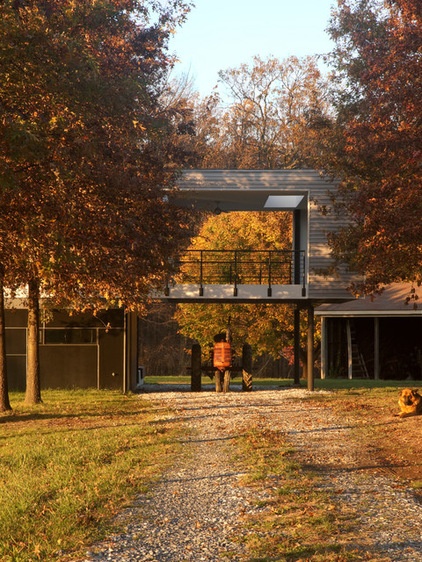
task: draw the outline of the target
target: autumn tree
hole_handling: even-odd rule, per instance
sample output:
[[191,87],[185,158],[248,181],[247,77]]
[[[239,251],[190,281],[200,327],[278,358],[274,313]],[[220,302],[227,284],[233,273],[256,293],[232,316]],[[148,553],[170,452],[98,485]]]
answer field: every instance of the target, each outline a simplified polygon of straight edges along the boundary
[[[214,335],[226,329],[230,317],[234,347],[240,353],[243,343],[249,342],[256,357],[267,356],[277,360],[282,356],[284,348],[293,347],[294,335],[293,307],[287,304],[269,304],[263,303],[243,304],[227,303],[211,304],[179,304],[175,317],[179,324],[181,334],[200,343],[206,355],[208,345],[212,344]],[[291,251],[292,221],[291,214],[287,212],[232,212],[209,217],[204,223],[198,235],[192,241],[190,249],[215,250],[241,249],[246,250],[278,250]],[[302,364],[306,367],[306,353],[302,345],[301,356]],[[302,336],[307,336],[304,328]]]
[[[270,213],[266,212],[232,212],[219,215],[210,215],[203,225],[198,235],[193,240],[189,249],[214,250],[242,249],[247,250],[291,250],[291,218],[289,213],[281,212]],[[180,304],[175,318],[181,327],[181,333],[197,341],[202,345],[212,342],[215,334],[225,329],[230,315],[234,327],[233,334],[235,346],[246,340],[253,344],[255,352],[262,353],[279,346],[280,342],[275,343],[271,336],[271,342],[266,338],[270,322],[262,322],[267,306],[262,304],[259,311],[257,305],[219,304],[214,305],[206,304]]]
[[313,165],[322,137],[314,132],[324,126],[330,115],[330,107],[327,100],[327,88],[326,81],[319,71],[316,58],[310,57],[302,59],[293,57],[280,61],[274,57],[264,60],[259,57],[254,57],[252,64],[244,64],[220,72],[220,84],[227,93],[223,100],[218,90],[201,99],[187,79],[174,80],[167,85],[164,98],[171,101],[172,107],[179,109],[172,114],[177,123],[177,134],[170,140],[189,156],[185,159],[185,167],[236,169],[261,169],[302,167]]
[[166,138],[168,143],[171,147],[171,152],[176,158],[178,163],[182,162],[183,168],[204,168],[216,166],[216,155],[221,150],[222,124],[223,111],[220,98],[217,93],[201,98],[195,90],[192,82],[188,76],[183,75],[178,78],[168,79],[160,95],[160,102],[164,108],[168,109],[172,125],[172,129]]
[[280,61],[274,57],[264,60],[255,56],[251,64],[243,64],[238,67],[220,71],[220,86],[228,94],[223,97],[218,89],[202,99],[194,90],[192,84],[186,76],[169,82],[163,92],[163,99],[173,107],[172,118],[176,124],[174,136],[167,138],[183,156],[185,168],[260,169],[310,167],[320,162],[322,149],[326,143],[321,131],[330,120],[330,105],[327,98],[327,84],[318,67],[316,57],[301,58],[293,57]]
[[244,64],[219,73],[221,83],[228,91],[231,102],[223,117],[220,138],[221,145],[219,153],[221,162],[220,168],[284,169],[308,166],[310,161],[308,150],[308,125],[310,116],[317,113],[324,116],[328,111],[325,82],[318,68],[316,59],[312,57],[303,58],[291,57],[281,61],[275,58],[264,60],[257,56],[253,60],[253,65]]
[[326,156],[326,167],[341,180],[341,211],[345,211],[351,224],[332,239],[333,248],[339,258],[348,262],[353,269],[365,273],[365,290],[369,292],[381,285],[404,280],[420,285],[422,278],[422,186],[421,149],[422,127],[421,115],[422,97],[422,60],[421,56],[422,34],[422,4],[417,0],[340,0],[331,22],[329,32],[336,45],[331,60],[334,70],[336,119],[331,130],[331,150]]
[[191,223],[186,213],[169,205],[167,195],[174,185],[175,173],[174,159],[164,141],[172,127],[168,111],[159,104],[160,85],[171,64],[166,52],[168,34],[189,10],[185,2],[176,0],[163,9],[153,0],[133,2],[129,0],[90,2],[20,0],[2,2],[0,6],[0,192],[2,251],[5,284],[11,288],[23,285],[28,287],[28,341],[27,402],[34,403],[41,401],[38,361],[39,294],[44,290],[57,301],[79,307],[117,305],[129,307],[141,306],[151,288],[161,284],[167,269],[168,257],[178,253],[187,239]]

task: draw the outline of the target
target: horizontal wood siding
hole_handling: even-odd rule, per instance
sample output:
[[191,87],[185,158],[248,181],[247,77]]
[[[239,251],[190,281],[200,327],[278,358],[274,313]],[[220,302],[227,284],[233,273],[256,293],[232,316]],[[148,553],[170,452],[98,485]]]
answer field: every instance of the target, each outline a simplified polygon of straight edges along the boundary
[[318,189],[318,185],[326,187],[328,183],[319,176],[318,172],[311,170],[185,170],[178,182],[178,187],[181,191],[210,190],[229,190],[233,189],[242,191],[274,189],[275,194],[282,192],[292,193]]
[[310,194],[309,211],[309,298],[336,299],[342,299],[351,297],[350,292],[346,289],[356,278],[356,274],[347,271],[346,265],[337,265],[332,256],[328,241],[328,235],[345,225],[346,221],[340,218],[333,209],[330,194],[335,191],[336,185],[332,182],[324,182],[315,185],[315,189]]

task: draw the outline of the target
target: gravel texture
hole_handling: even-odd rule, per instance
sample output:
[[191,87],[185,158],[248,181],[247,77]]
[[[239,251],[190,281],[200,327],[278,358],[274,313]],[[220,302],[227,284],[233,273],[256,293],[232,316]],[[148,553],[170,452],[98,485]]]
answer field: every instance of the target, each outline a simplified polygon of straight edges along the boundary
[[214,562],[249,560],[241,544],[232,541],[233,536],[242,533],[241,517],[247,514],[259,513],[261,501],[272,492],[236,485],[242,474],[236,472],[230,461],[230,440],[252,425],[285,431],[287,439],[296,450],[301,464],[323,471],[326,476],[321,486],[357,520],[352,546],[374,554],[371,560],[387,562],[422,561],[422,507],[409,489],[392,475],[371,464],[370,456],[366,457],[352,432],[352,424],[345,418],[339,419],[330,408],[322,409],[308,400],[309,392],[301,389],[255,391],[250,393],[235,391],[227,393],[170,391],[160,386],[160,392],[151,386],[139,397],[154,402],[158,419],[165,423],[166,409],[171,408],[170,419],[176,417],[186,426],[182,454],[174,467],[164,475],[148,494],[142,496],[119,516],[125,532],[92,547],[85,557],[85,562],[104,561],[132,562],[136,561],[173,562],[201,561]]

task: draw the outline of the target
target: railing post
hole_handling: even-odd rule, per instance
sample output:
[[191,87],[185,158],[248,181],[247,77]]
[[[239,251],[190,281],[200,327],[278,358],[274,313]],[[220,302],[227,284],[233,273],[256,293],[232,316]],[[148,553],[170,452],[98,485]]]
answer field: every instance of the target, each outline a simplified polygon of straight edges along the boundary
[[269,250],[268,255],[268,283],[267,296],[270,297],[272,296],[272,262],[271,257],[272,253],[271,250]]
[[238,292],[237,283],[238,279],[237,266],[237,250],[235,250],[234,253],[234,287],[233,296],[238,296]]
[[200,250],[200,280],[199,296],[203,296],[204,292],[203,285],[203,250]]

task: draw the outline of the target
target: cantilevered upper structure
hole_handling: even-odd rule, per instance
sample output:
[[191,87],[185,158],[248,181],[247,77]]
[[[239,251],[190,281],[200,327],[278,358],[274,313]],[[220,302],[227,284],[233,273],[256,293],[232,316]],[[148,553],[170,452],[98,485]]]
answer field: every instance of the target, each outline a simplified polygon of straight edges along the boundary
[[347,288],[352,280],[352,275],[344,268],[336,268],[327,241],[328,234],[338,229],[341,223],[332,209],[332,198],[336,191],[336,183],[309,169],[289,170],[185,170],[179,181],[175,201],[181,205],[217,213],[233,211],[289,211],[293,213],[293,240],[291,252],[242,252],[232,248],[224,252],[196,251],[189,254],[182,266],[182,275],[169,281],[164,298],[181,302],[226,301],[246,302],[256,300],[270,302],[290,302],[311,301],[315,303],[340,302],[353,298]]

